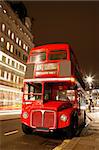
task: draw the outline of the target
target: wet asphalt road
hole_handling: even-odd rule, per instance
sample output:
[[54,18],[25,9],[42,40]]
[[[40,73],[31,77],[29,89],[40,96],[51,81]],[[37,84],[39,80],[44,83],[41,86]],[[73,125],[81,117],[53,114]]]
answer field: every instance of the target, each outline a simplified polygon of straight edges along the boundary
[[22,131],[21,128],[21,124],[20,119],[15,119],[13,120],[8,120],[0,121],[0,150],[51,150],[57,146],[58,145],[62,143],[64,137],[60,134],[59,133],[52,135],[46,134],[48,135],[44,134],[42,135],[41,133],[29,135],[25,135]]

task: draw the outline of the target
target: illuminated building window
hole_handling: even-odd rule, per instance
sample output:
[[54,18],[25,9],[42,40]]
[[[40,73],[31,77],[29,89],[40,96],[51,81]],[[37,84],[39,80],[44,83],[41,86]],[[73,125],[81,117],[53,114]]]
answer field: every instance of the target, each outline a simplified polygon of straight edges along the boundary
[[19,40],[18,36],[17,38],[16,36],[16,42],[18,45]]
[[23,53],[23,61],[25,59],[25,55]]
[[8,33],[9,38],[11,34],[11,30],[9,28]]
[[5,78],[4,77],[4,72],[5,71],[1,70],[1,77]]
[[15,75],[11,74],[11,80],[13,83],[14,76]]
[[25,55],[23,55],[23,59],[26,63],[27,60],[27,56]]
[[14,22],[15,24],[15,20],[11,20]]
[[19,70],[21,70],[21,65],[19,65]]
[[13,45],[11,45],[10,50],[11,53],[13,53],[13,49],[14,49]]
[[9,73],[7,71],[6,77],[8,81],[9,78]]
[[15,82],[15,75],[13,75],[13,82]]
[[19,83],[19,76],[17,76],[17,83]]
[[9,81],[11,81],[11,73],[9,73]]
[[10,19],[13,17],[9,16]]
[[10,44],[11,43],[7,42],[7,50],[11,49],[10,48]]
[[18,70],[18,63],[16,63],[16,67]]
[[8,65],[10,65],[10,59],[8,57]]
[[11,38],[14,39],[14,33],[12,33]]
[[5,71],[4,76],[5,79],[7,79],[7,71]]
[[19,41],[19,45],[20,47],[22,43],[20,39]]
[[6,63],[6,57],[4,56],[2,56],[2,62]]
[[21,54],[19,51],[19,56],[20,58]]
[[26,55],[25,60],[27,63],[27,57]]
[[28,46],[26,46],[26,51],[28,51]]
[[24,71],[24,66],[20,65],[19,68],[21,71]]
[[25,49],[26,45],[24,43],[23,45],[23,49]]
[[16,62],[12,61],[12,67],[15,67],[15,63]]
[[8,12],[5,10],[2,11],[6,14]]
[[21,83],[23,83],[23,78],[21,78]]
[[17,56],[18,53],[18,50],[16,48],[15,52]]
[[0,8],[2,8],[2,5],[0,3]]
[[15,83],[17,83],[17,76],[15,76]]
[[19,76],[19,85],[21,82],[21,78]]
[[12,35],[11,34],[11,30],[9,28],[8,32],[8,36]]
[[2,24],[2,31],[5,31],[5,26],[6,28],[5,24]]
[[4,38],[2,36],[0,40],[2,42],[4,42]]

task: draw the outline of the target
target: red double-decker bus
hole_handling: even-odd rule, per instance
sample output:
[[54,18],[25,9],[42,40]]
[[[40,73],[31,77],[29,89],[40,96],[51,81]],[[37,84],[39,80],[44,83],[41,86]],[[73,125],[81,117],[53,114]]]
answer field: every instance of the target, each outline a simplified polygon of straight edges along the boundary
[[84,92],[85,86],[80,68],[75,55],[69,44],[65,44],[61,43],[63,44],[49,44],[41,46],[36,47],[32,49],[31,49],[27,63],[27,68],[24,83],[23,97],[22,108],[22,116],[21,114],[22,126],[23,132],[27,134],[34,132],[40,131],[45,132],[53,132],[59,129],[65,130],[67,137],[71,137],[74,136],[80,124],[85,123],[86,118],[85,107],[85,90]]

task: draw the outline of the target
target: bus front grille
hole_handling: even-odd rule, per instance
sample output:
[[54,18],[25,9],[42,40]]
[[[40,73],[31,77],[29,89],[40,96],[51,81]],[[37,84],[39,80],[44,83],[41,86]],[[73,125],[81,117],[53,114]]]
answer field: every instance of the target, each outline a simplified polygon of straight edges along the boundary
[[55,128],[56,118],[56,113],[54,111],[42,110],[35,110],[33,111],[32,112],[32,118],[31,122],[33,127],[38,128]]
[[46,128],[50,128],[54,126],[54,113],[52,112],[47,112],[47,110],[44,114],[44,127]]
[[42,113],[39,111],[34,111],[32,114],[32,126],[41,127],[42,123]]

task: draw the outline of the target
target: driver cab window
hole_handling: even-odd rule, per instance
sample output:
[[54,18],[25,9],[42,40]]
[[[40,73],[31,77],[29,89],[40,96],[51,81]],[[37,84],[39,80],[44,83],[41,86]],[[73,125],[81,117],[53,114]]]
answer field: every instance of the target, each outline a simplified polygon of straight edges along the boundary
[[24,93],[24,99],[27,100],[40,100],[42,95],[42,85],[39,83],[26,83]]
[[66,90],[62,91],[59,91],[58,89],[57,93],[56,100],[64,100],[65,101],[67,99]]
[[56,101],[57,100],[62,100],[67,101],[65,100],[74,101],[75,99],[75,91],[73,90],[63,90],[61,91],[57,91]]

